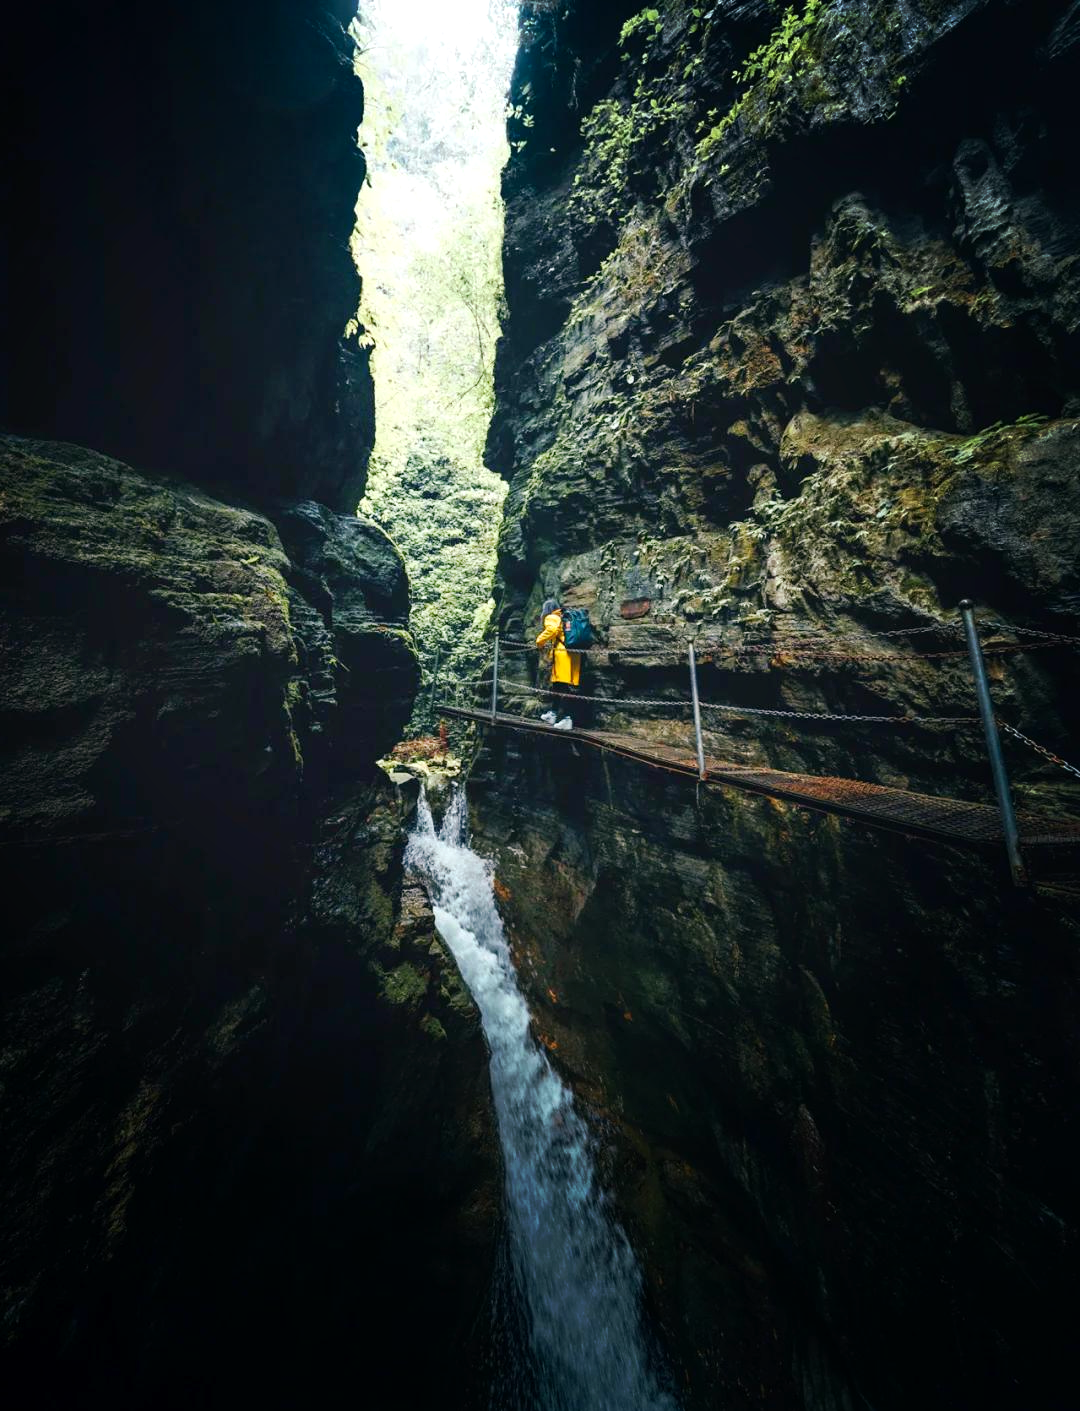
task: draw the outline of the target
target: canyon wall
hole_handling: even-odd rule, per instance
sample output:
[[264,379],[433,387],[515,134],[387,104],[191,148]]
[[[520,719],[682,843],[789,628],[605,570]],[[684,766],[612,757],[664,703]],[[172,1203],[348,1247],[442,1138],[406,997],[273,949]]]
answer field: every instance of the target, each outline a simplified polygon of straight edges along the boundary
[[3,77],[10,110],[11,160],[3,252],[7,272],[9,324],[0,420],[15,432],[82,443],[140,466],[167,469],[201,483],[225,483],[250,493],[309,497],[351,513],[360,498],[373,432],[373,395],[366,348],[342,334],[357,305],[357,279],[349,249],[355,202],[366,171],[355,137],[363,112],[363,90],[352,73],[353,45],[346,31],[357,7],[345,0],[310,7],[299,0],[221,5],[204,0],[162,11],[125,1],[104,8],[79,1],[59,15],[48,7],[20,5],[7,23]]
[[[500,548],[500,631],[509,640],[534,637],[544,597],[590,608],[604,650],[587,660],[586,691],[606,697],[660,698],[665,707],[593,707],[607,727],[691,747],[684,646],[698,640],[703,697],[736,707],[860,715],[973,716],[974,699],[955,608],[973,596],[987,628],[995,702],[1003,717],[1060,751],[1067,748],[1077,657],[1068,646],[1015,653],[1000,622],[1074,634],[1078,587],[1077,206],[1072,178],[1077,7],[1063,3],[765,4],[527,6],[513,94],[505,267],[510,315],[499,354],[489,463],[510,481]],[[1063,1310],[1078,1221],[1070,1171],[1075,1098],[1076,908],[1068,887],[1012,893],[1003,860],[872,832],[775,802],[704,788],[578,746],[492,732],[471,778],[474,816],[491,855],[541,1036],[594,1114],[619,1207],[646,1265],[649,1298],[688,1407],[1065,1406],[1070,1378]],[[818,722],[707,713],[707,749],[718,757],[988,801],[990,782],[978,729]],[[1080,805],[1071,777],[1007,740],[1019,805],[1074,818]],[[508,686],[537,682],[524,652],[503,657]],[[506,708],[538,714],[538,698],[508,693]]]
[[374,431],[367,354],[342,334],[359,296],[348,244],[364,164],[355,144],[363,93],[352,72],[349,5],[281,4],[21,8],[5,25],[5,82],[14,159],[4,238],[9,312],[0,456],[1,852],[6,880],[0,1092],[5,1128],[0,1239],[4,1383],[10,1405],[288,1405],[334,1395],[354,1376],[377,1401],[397,1394],[404,1361],[421,1338],[431,1360],[410,1363],[409,1382],[420,1401],[444,1394],[442,1363],[453,1356],[463,1384],[496,1249],[500,1171],[480,1023],[421,896],[402,886],[402,835],[410,804],[373,766],[409,719],[419,675],[402,557],[375,524],[355,515]]

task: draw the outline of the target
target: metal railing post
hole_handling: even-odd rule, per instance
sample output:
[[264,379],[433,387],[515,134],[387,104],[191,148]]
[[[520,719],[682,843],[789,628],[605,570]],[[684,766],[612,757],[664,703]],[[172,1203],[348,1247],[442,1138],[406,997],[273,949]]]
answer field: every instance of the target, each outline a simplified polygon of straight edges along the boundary
[[689,662],[693,713],[696,741],[697,758],[699,779],[703,781],[706,777],[706,772],[697,679],[695,647],[692,641],[689,645]]
[[1019,836],[1008,777],[1002,753],[999,734],[990,695],[983,654],[974,618],[974,603],[965,598],[959,604],[975,682],[976,692],[1001,820],[1005,844],[1013,883],[1019,887],[1026,885],[1027,878],[1020,850]]
[[497,718],[497,703],[500,637],[496,632],[494,643],[493,673],[491,707],[491,724],[495,726]]
[[428,714],[433,717],[438,675],[441,659],[441,646],[436,650],[428,709]]

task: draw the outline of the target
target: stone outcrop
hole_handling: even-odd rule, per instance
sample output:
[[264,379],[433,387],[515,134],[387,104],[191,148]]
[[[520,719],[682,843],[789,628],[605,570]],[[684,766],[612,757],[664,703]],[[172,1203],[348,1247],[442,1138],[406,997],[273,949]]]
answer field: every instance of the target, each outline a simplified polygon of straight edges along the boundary
[[[593,693],[680,701],[681,709],[606,709],[608,727],[690,745],[684,644],[702,647],[704,697],[736,706],[858,714],[971,715],[975,702],[955,626],[957,599],[975,596],[985,619],[1074,633],[1077,601],[1077,228],[1070,188],[1077,33],[1067,4],[796,4],[732,3],[697,6],[576,5],[528,11],[512,101],[522,109],[506,180],[508,325],[500,353],[489,462],[510,480],[500,551],[502,635],[529,638],[545,596],[590,608],[604,646],[585,675]],[[489,737],[470,783],[478,834],[497,859],[499,884],[541,1035],[597,1118],[620,1207],[645,1262],[650,1301],[689,1406],[815,1408],[1063,1404],[1070,1378],[1059,1309],[1079,1212],[1069,1190],[1075,902],[1060,890],[1013,898],[1002,866],[941,847],[879,836],[770,802],[703,790],[617,760],[498,734]],[[760,717],[707,717],[709,749],[718,757],[984,799],[990,786],[977,730],[826,725]],[[1062,648],[990,657],[1001,715],[1064,750],[1072,713],[1074,654]],[[1008,745],[1020,802],[1075,816],[1080,805],[1070,777]],[[510,655],[504,677],[532,685],[532,670]],[[921,640],[881,634],[927,627]],[[989,627],[991,646],[1017,640]]]
[[372,761],[394,742],[416,691],[417,663],[405,623],[407,594],[401,557],[375,527],[309,503],[287,507],[278,517],[293,552],[288,556],[275,524],[262,513],[216,500],[192,485],[152,478],[78,447],[3,437],[0,524],[4,564],[6,668],[3,689],[7,760],[2,781],[5,831],[34,844],[171,828],[187,835],[192,845],[217,829],[225,855],[232,837],[259,836],[253,859],[278,836],[288,849],[303,811],[320,810],[349,779],[370,777]]

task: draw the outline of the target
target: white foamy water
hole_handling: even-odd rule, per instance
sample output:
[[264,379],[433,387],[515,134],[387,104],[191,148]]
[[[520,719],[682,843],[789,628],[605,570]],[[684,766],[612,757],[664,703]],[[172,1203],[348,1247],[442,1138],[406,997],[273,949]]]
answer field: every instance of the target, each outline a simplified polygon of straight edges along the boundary
[[513,1269],[531,1365],[528,1388],[502,1411],[574,1411],[676,1411],[676,1401],[661,1388],[651,1368],[642,1321],[641,1274],[626,1237],[611,1216],[595,1176],[588,1131],[567,1090],[530,1034],[528,1014],[494,900],[491,867],[467,845],[467,806],[460,790],[437,831],[425,797],[420,800],[418,824],[407,846],[406,865],[426,880],[434,901],[436,925],[453,954],[480,1011],[491,1054],[491,1081],[506,1174],[506,1201]]

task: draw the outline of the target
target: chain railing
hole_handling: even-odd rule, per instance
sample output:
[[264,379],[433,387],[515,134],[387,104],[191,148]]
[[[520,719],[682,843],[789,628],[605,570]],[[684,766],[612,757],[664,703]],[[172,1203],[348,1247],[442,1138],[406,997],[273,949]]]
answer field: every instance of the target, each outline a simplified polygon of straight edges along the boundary
[[[846,651],[841,648],[846,641],[863,645],[857,638],[823,639],[822,645],[806,645],[802,640],[774,639],[767,642],[719,643],[699,638],[693,640],[699,663],[716,665],[718,659],[731,658],[737,663],[747,658],[766,670],[807,669],[819,662],[831,667],[841,663],[874,662],[894,667],[903,661],[924,662],[967,659],[969,655],[966,647],[927,651]],[[625,648],[617,646],[603,646],[581,649],[581,655],[611,667],[634,664],[650,667],[683,667],[686,661],[685,648],[676,649],[666,644],[647,648]],[[1070,646],[1072,639],[1040,634],[1044,640],[1033,642],[991,643],[983,647],[984,655],[1004,656]],[[500,650],[512,654],[530,653],[536,646],[525,642],[500,640]]]
[[[818,712],[744,706],[732,704],[700,701],[700,709],[704,712],[714,711],[738,715],[794,718],[825,721],[890,723],[895,725],[918,724],[978,724],[979,716],[926,716],[910,714],[862,714],[851,712]],[[690,708],[689,701],[654,697],[616,697],[586,694],[575,691],[573,700],[615,707],[674,709],[684,711]],[[550,688],[536,687],[517,682],[500,681],[499,690],[504,693],[546,696],[551,695]],[[485,683],[491,685],[491,677],[486,677]]]
[[1080,646],[1080,637],[1054,632],[1050,632],[1015,626],[1000,622],[990,622],[980,625],[989,630],[1000,630],[1012,632],[1020,635],[1046,639],[1056,643]]
[[1000,722],[1002,729],[1011,736],[1021,741],[1047,760],[1080,780],[1080,769],[1070,763],[1046,747],[1041,745],[1008,723]]
[[[743,717],[814,723],[900,727],[983,727],[1012,874],[1019,886],[1025,881],[1015,817],[999,739],[999,727],[1078,779],[1080,770],[1006,722],[999,722],[992,708],[984,657],[1080,645],[1080,636],[1012,626],[996,620],[976,624],[972,605],[964,600],[960,623],[933,623],[874,634],[901,643],[896,651],[842,651],[847,642],[865,649],[864,638],[819,636],[802,632],[722,643],[698,635],[679,648],[667,642],[647,647],[594,646],[580,653],[617,667],[625,663],[648,669],[658,666],[690,666],[690,693],[684,698],[573,693],[572,699],[614,711],[637,710],[691,712],[700,777],[706,777],[702,717]],[[698,689],[698,666],[701,661],[714,666],[722,659],[759,661],[773,669],[797,670],[814,661],[831,666],[840,662],[871,661],[895,666],[907,662],[955,660],[969,658],[979,707],[979,714],[917,714],[899,708],[892,713],[817,711],[701,700]],[[484,693],[483,714],[497,724],[499,696],[548,697],[552,689],[500,677],[500,654],[513,656],[536,651],[536,643],[495,636],[492,670],[481,676],[452,683],[457,694]],[[902,650],[902,644],[911,638],[932,634],[962,635],[963,646],[934,651]],[[979,631],[1008,632],[1034,640],[982,644]]]
[[[838,645],[849,644],[866,647],[865,637],[833,633],[812,626],[805,629],[783,625],[775,633],[743,635],[737,643],[716,640],[706,635],[693,638],[697,652],[742,651],[794,653],[815,652],[819,646],[830,655],[836,652]],[[996,619],[976,623],[982,632],[1004,632],[1061,645],[1080,646],[1080,636],[1019,626]],[[334,613],[327,627],[342,626],[398,631],[416,634],[408,621],[357,614]],[[955,636],[963,632],[960,624],[943,622],[869,633],[872,637],[884,640],[903,639],[935,634]],[[585,654],[598,654],[622,657],[653,657],[674,647],[675,643],[663,643],[652,646],[640,647],[598,645],[581,651]],[[536,645],[531,641],[502,638],[501,649],[512,651],[533,651]],[[685,623],[658,624],[664,630],[685,630]],[[912,654],[923,658],[942,654],[921,652]],[[743,630],[733,622],[729,630],[737,632]],[[880,653],[883,658],[892,659],[893,653]],[[984,651],[1006,649],[984,647]],[[1012,648],[1021,648],[1023,644],[1015,643]]]

